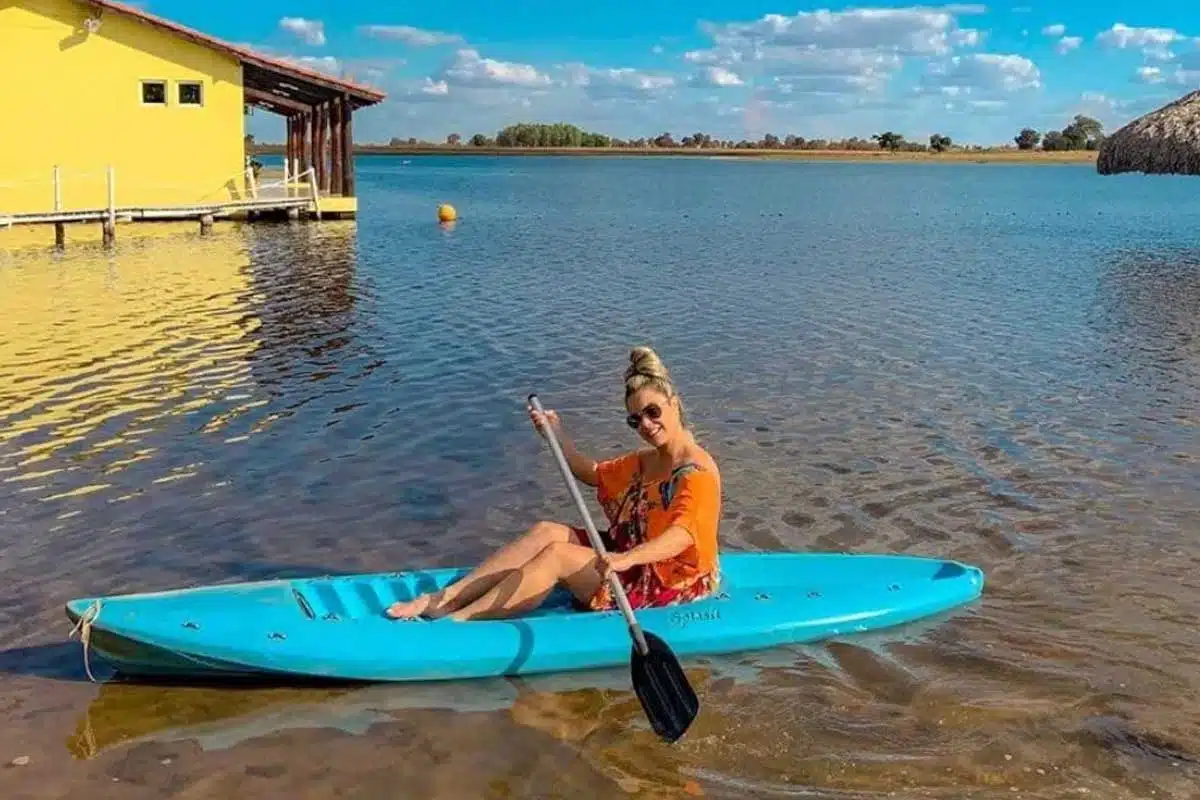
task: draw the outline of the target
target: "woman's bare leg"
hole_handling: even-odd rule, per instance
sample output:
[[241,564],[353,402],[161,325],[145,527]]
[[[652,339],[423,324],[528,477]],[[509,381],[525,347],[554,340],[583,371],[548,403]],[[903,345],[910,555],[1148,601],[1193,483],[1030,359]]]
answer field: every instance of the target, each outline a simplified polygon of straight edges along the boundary
[[410,601],[395,603],[387,609],[387,615],[394,618],[413,618],[421,615],[431,618],[441,617],[479,598],[510,572],[518,569],[535,557],[548,546],[555,543],[568,543],[571,538],[570,527],[559,523],[543,521],[536,524],[519,538],[499,549],[463,578],[437,592],[423,594]]
[[562,541],[547,545],[532,559],[519,569],[510,571],[480,597],[448,615],[450,619],[458,621],[506,618],[515,616],[538,607],[559,583],[566,585],[578,600],[585,601],[600,587],[602,579],[596,564],[596,556],[593,548]]

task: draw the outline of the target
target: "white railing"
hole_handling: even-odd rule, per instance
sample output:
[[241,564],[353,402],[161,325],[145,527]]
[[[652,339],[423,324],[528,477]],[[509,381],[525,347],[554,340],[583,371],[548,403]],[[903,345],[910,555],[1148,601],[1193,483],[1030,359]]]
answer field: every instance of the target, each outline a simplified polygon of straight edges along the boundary
[[[41,193],[31,187],[44,186],[46,202],[44,209],[32,212],[37,216],[62,216],[78,213],[94,214],[103,209],[109,222],[115,222],[122,208],[118,203],[116,167],[108,166],[102,170],[70,172],[55,164],[49,176],[22,178],[0,181],[0,227],[10,226],[16,217],[29,217],[30,212],[12,210],[15,203],[10,201],[15,193],[21,196],[21,205],[28,205],[28,195]],[[320,199],[315,170],[311,168],[291,176],[285,175],[284,180],[259,184],[251,167],[247,164],[244,173],[238,173],[221,182],[222,188],[208,193],[199,193],[195,184],[162,183],[155,181],[122,181],[123,191],[145,197],[157,191],[174,193],[169,202],[155,202],[142,199],[135,208],[191,208],[211,206],[239,205],[248,201],[257,201],[306,199],[320,216]],[[226,188],[231,182],[236,186],[238,177],[244,180],[245,190],[241,197],[230,197]],[[67,202],[76,193],[94,197],[96,201],[68,206]],[[181,195],[188,199],[178,200]]]

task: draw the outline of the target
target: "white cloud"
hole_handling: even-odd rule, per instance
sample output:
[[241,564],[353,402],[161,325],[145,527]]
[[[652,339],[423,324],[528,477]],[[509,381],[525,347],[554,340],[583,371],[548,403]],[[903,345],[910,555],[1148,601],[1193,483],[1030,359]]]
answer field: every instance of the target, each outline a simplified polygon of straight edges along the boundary
[[1036,65],[1025,57],[1013,54],[982,53],[957,56],[930,64],[925,74],[920,77],[919,89],[927,93],[938,93],[954,96],[961,94],[984,93],[1005,93],[1041,87],[1041,75]]
[[280,56],[280,59],[316,71],[336,77],[341,77],[342,64],[338,59],[331,56],[316,57],[312,56]]
[[425,83],[419,90],[421,93],[435,97],[448,95],[449,91],[448,84],[444,79],[436,82],[426,77]]
[[824,50],[809,46],[800,48],[775,47],[760,49],[756,55],[757,66],[765,73],[784,76],[793,75],[825,75],[870,76],[890,73],[902,66],[902,59],[896,54],[859,49],[842,49]]
[[1079,48],[1082,43],[1082,38],[1078,36],[1062,36],[1056,44],[1055,49],[1058,54],[1065,54]]
[[1041,33],[1046,36],[1051,37],[1060,37],[1064,35],[1066,31],[1066,26],[1060,22],[1042,27]]
[[955,13],[976,12],[975,6],[956,6],[950,10],[919,7],[901,8],[856,8],[843,11],[818,10],[809,12],[803,11],[791,16],[768,14],[756,21],[727,23],[701,22],[701,30],[710,36],[718,48],[742,51],[772,46],[878,50],[900,54],[935,55],[948,53],[955,42],[978,37],[959,32]]
[[764,85],[771,95],[787,97],[804,94],[830,94],[867,95],[884,90],[890,78],[902,68],[906,57],[922,58],[951,55],[956,49],[979,46],[984,35],[976,29],[959,27],[956,15],[986,12],[983,6],[958,4],[939,7],[857,8],[841,11],[820,10],[799,12],[793,15],[768,14],[754,21],[723,23],[701,22],[700,29],[712,39],[712,47],[685,52],[684,59],[692,64],[720,68],[737,75],[742,81]]
[[983,35],[979,30],[973,29],[959,29],[951,32],[949,38],[950,43],[954,46],[971,47],[977,46],[981,43]]
[[543,88],[551,85],[550,77],[528,64],[501,61],[483,57],[474,49],[461,49],[456,52],[454,60],[443,69],[438,79],[452,86],[479,88],[516,87],[526,88]]
[[882,75],[798,75],[794,76],[777,76],[774,80],[773,95],[779,97],[813,94],[843,94],[850,95],[879,93],[886,87],[887,77]]
[[361,26],[359,31],[368,37],[387,40],[398,41],[413,47],[429,47],[463,42],[463,37],[457,34],[422,29],[406,25],[376,25]]
[[1190,90],[1200,88],[1200,63],[1194,67],[1182,61],[1174,65],[1174,69],[1168,70],[1156,65],[1144,65],[1136,69],[1131,80],[1136,83],[1150,85],[1168,84],[1184,87]]
[[323,22],[296,17],[284,17],[279,20],[279,27],[295,35],[307,44],[314,46],[323,46],[326,41]]
[[698,87],[731,87],[744,85],[744,81],[736,72],[720,66],[707,66],[692,75],[689,81],[690,85]]
[[1165,81],[1161,68],[1157,66],[1141,66],[1135,71],[1134,80],[1135,82],[1147,84],[1157,84]]
[[1145,57],[1161,60],[1169,60],[1174,57],[1169,45],[1189,38],[1170,28],[1132,27],[1119,22],[1097,35],[1096,40],[1107,47],[1118,49],[1141,49]]
[[673,76],[648,73],[629,68],[598,68],[579,63],[573,63],[561,66],[567,74],[566,84],[571,86],[580,88],[594,100],[653,95],[676,86],[676,80]]

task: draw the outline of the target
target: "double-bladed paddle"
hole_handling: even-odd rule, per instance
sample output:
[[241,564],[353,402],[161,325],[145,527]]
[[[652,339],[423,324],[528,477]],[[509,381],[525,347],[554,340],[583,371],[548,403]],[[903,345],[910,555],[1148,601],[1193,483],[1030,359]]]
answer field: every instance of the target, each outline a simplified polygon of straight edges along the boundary
[[[609,580],[612,593],[625,619],[634,642],[631,657],[631,672],[632,684],[651,726],[658,735],[672,743],[683,736],[698,713],[699,701],[674,653],[662,639],[652,633],[644,632],[637,621],[619,578],[615,573],[610,573]],[[583,518],[591,545],[601,559],[605,557],[606,551],[552,428],[547,421],[544,431],[568,488]],[[529,401],[538,414],[544,414],[544,409],[534,392],[528,396]]]

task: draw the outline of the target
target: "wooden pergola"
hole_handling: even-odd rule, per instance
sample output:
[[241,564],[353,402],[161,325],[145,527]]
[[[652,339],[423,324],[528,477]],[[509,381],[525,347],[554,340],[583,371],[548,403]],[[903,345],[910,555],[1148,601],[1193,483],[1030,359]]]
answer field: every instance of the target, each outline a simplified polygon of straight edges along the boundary
[[382,100],[382,95],[365,95],[362,90],[348,91],[344,82],[310,73],[281,69],[277,63],[245,60],[243,64],[244,95],[247,103],[283,115],[286,119],[286,157],[289,165],[297,165],[297,174],[314,168],[319,191],[330,195],[353,196],[355,190],[352,152],[353,138],[352,118],[354,110]]
[[379,90],[302,67],[289,61],[266,56],[186,27],[115,0],[78,0],[99,14],[110,11],[168,31],[180,37],[227,53],[241,62],[245,103],[283,115],[287,120],[286,156],[288,163],[298,165],[298,172],[314,169],[320,191],[325,194],[349,197],[354,195],[352,115],[355,110],[381,102],[386,96]]

